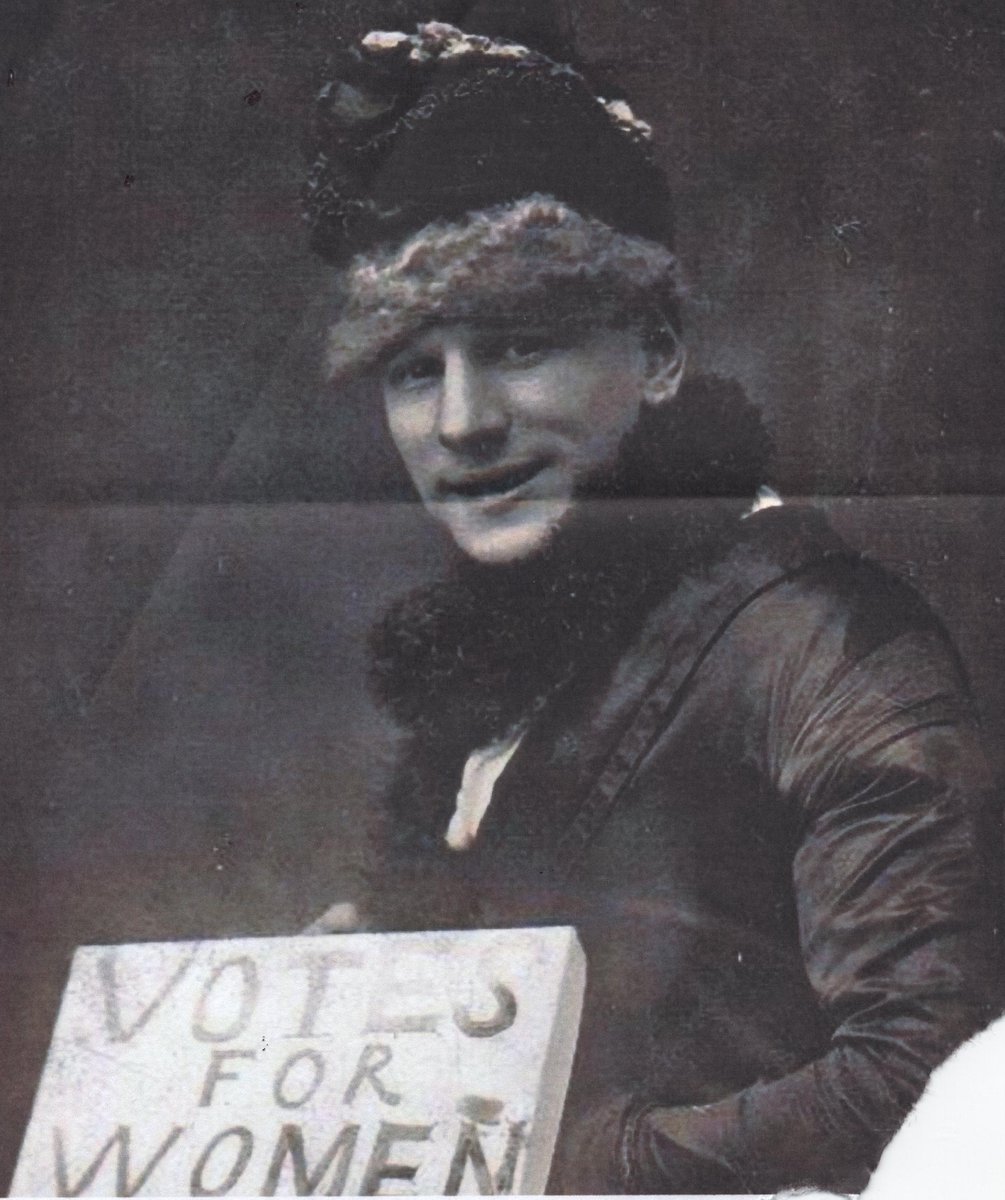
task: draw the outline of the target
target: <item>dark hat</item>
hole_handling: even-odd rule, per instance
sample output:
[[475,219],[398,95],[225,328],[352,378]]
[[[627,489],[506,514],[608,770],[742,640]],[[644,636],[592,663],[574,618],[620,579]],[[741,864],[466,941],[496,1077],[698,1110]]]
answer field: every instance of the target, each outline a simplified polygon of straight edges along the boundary
[[306,212],[312,227],[312,245],[323,257],[339,265],[382,244],[397,243],[435,221],[447,221],[533,195],[547,195],[619,231],[670,246],[673,233],[670,197],[664,177],[650,155],[648,126],[634,118],[626,103],[600,99],[579,71],[518,44],[465,34],[451,26],[435,23],[419,26],[417,34],[372,33],[343,57],[337,76],[319,96],[312,134],[313,161],[306,190]]

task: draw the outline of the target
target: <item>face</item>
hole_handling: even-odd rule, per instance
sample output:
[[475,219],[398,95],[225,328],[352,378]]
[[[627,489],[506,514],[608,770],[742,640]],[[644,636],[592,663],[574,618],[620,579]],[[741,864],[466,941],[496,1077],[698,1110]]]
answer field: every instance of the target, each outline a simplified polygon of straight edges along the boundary
[[546,547],[575,505],[579,485],[614,461],[623,435],[635,424],[643,397],[647,356],[637,331],[602,329],[573,332],[463,323],[431,327],[421,332],[383,366],[383,394],[389,430],[421,499],[466,554],[483,563],[506,563],[525,558]]

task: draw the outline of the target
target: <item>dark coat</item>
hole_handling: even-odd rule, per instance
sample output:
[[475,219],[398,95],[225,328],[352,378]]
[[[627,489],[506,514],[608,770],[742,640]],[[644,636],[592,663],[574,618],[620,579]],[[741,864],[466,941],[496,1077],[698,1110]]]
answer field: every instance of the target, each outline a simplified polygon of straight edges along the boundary
[[[848,550],[812,511],[783,508],[743,521],[711,560],[680,577],[633,631],[590,654],[535,719],[499,781],[474,848],[458,855],[444,848],[442,822],[401,843],[384,924],[406,927],[571,923],[578,928],[588,962],[587,1003],[551,1186],[561,1191],[760,1192],[806,1182],[857,1191],[938,1061],[990,1019],[996,983],[993,805],[965,679],[943,628],[911,589]],[[441,791],[449,812],[460,769],[415,745],[397,786]]]

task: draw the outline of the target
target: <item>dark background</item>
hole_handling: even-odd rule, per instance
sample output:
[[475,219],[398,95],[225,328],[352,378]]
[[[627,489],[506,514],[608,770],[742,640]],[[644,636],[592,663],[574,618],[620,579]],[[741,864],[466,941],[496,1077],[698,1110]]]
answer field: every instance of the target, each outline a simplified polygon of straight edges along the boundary
[[[73,945],[86,942],[294,930],[353,887],[363,812],[393,744],[364,694],[362,641],[385,599],[435,570],[443,547],[405,496],[371,396],[327,389],[318,370],[330,279],[309,255],[298,215],[305,115],[337,43],[370,30],[466,10],[469,28],[505,31],[519,5],[301,0],[0,0],[0,348],[3,378],[0,817],[3,1095],[0,1099],[0,1183],[13,1162]],[[527,4],[518,21],[569,30],[584,61],[618,79],[649,121],[676,195],[692,370],[731,376],[762,406],[779,445],[776,484],[790,497],[819,497],[847,539],[917,582],[958,639],[984,710],[995,763],[1005,742],[1005,439],[999,414],[1005,341],[1005,3],[922,0],[571,0],[563,5]]]

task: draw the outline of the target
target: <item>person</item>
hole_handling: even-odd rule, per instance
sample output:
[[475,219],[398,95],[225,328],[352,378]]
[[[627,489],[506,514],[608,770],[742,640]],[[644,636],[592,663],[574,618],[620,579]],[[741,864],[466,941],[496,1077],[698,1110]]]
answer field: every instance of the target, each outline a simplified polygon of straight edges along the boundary
[[[847,548],[814,509],[782,502],[767,486],[771,443],[758,413],[731,381],[686,377],[669,188],[651,153],[650,131],[622,98],[601,98],[581,71],[521,45],[430,22],[411,32],[368,34],[321,95],[308,197],[314,245],[339,271],[342,300],[330,337],[333,377],[369,377],[385,408],[387,429],[421,502],[448,533],[456,553],[445,577],[398,600],[373,630],[370,647],[375,694],[403,731],[402,752],[375,829],[371,885],[359,903],[362,927],[377,929],[573,924],[589,963],[584,1016],[549,1189],[571,1192],[736,1193],[805,1186],[857,1191],[940,1060],[990,1019],[995,1001],[993,802],[972,702],[959,660],[940,622],[908,586]],[[344,904],[314,930],[346,928]]]

